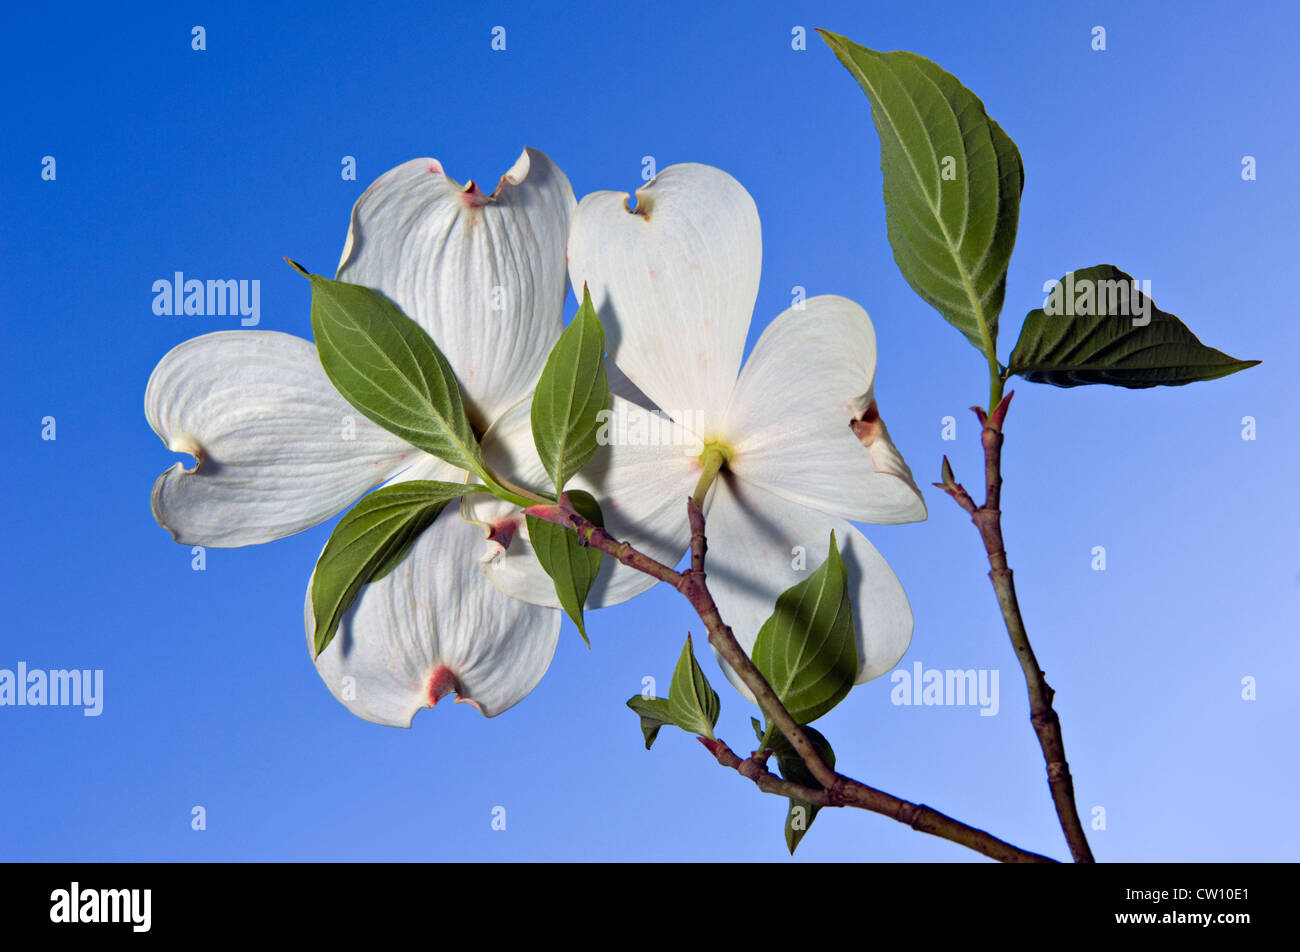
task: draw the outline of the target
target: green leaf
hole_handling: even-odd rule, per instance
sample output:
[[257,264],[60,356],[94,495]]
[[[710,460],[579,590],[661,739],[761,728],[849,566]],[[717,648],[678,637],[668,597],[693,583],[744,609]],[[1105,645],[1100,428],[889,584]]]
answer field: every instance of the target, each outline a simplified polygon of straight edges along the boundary
[[538,454],[558,493],[562,491],[566,481],[588,461],[597,449],[598,415],[610,406],[610,393],[604,359],[605,344],[604,331],[593,307],[589,292],[584,284],[582,305],[551,351],[536,388],[531,407],[531,426]]
[[996,366],[997,321],[1004,299],[1007,268],[1015,241],[1024,175],[1018,148],[995,121],[988,117],[983,102],[955,78],[934,63],[909,51],[877,52],[858,45],[838,34],[821,31],[825,41],[866,92],[880,140],[888,235],[899,269],[912,288],[956,327]]
[[651,698],[637,695],[627,701],[627,706],[639,715],[646,749],[650,750],[660,728],[665,725],[675,725],[669,710],[669,703],[667,699]]
[[401,562],[418,537],[436,518],[447,503],[468,493],[482,491],[482,487],[457,483],[429,481],[408,481],[380,489],[363,498],[338,522],[317,562],[311,592],[312,607],[315,620],[314,648],[317,656],[331,642],[342,618],[366,584],[383,578]]
[[774,612],[759,630],[751,657],[796,722],[803,724],[812,722],[841,702],[856,680],[858,665],[856,637],[847,584],[847,573],[832,531],[827,559],[809,577],[779,595]]
[[[553,581],[561,605],[577,626],[585,642],[590,643],[584,625],[583,608],[587,596],[598,574],[603,553],[598,549],[581,545],[576,533],[566,527],[529,515],[527,521],[530,541],[540,564]],[[603,517],[598,503],[588,492],[573,489],[567,495],[574,509],[592,523],[603,527]]]
[[673,675],[669,692],[669,709],[673,722],[686,731],[714,739],[713,730],[720,712],[720,701],[694,657],[691,638],[689,634]]
[[[819,789],[821,785],[812,774],[784,735],[778,730],[774,730],[768,744],[777,759],[779,772],[782,778],[802,786]],[[786,845],[792,855],[822,807],[792,796],[788,801],[788,808],[785,826]],[[834,752],[829,742],[818,730],[804,724],[801,728],[828,767],[834,769],[836,760]],[[763,724],[756,718],[751,717],[751,723],[760,746],[767,736]]]
[[487,481],[478,444],[465,411],[458,383],[450,364],[424,329],[384,296],[371,289],[310,274],[294,264],[312,284],[311,324],[322,367],[337,390],[351,405],[375,423],[412,444]]
[[1256,360],[1240,360],[1205,345],[1174,315],[1161,311],[1128,274],[1111,265],[1100,265],[1066,274],[1052,289],[1044,307],[1028,313],[1007,370],[1030,381],[1068,387],[1092,384],[1108,384],[1129,388],[1182,385],[1222,377],[1258,364]]
[[[814,789],[820,789],[820,785],[781,731],[772,731],[771,747],[777,759],[780,773],[783,779]],[[785,830],[787,847],[792,855],[820,809],[817,805],[795,798],[789,798]],[[803,731],[828,767],[835,768],[835,754],[826,738],[814,728],[804,725]]]

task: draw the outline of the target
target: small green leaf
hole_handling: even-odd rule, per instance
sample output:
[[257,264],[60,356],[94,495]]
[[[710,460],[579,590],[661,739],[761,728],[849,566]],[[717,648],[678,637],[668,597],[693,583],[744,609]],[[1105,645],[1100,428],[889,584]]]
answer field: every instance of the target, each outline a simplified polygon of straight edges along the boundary
[[417,447],[487,481],[478,444],[465,411],[459,386],[450,364],[424,329],[384,296],[371,289],[308,274],[312,287],[311,323],[321,363],[329,379],[348,402],[369,419]]
[[1024,172],[1018,148],[986,111],[981,99],[933,62],[908,51],[877,52],[858,45],[838,34],[821,31],[824,40],[866,92],[880,140],[888,235],[899,269],[912,288],[956,327],[996,366],[997,319],[1004,300],[1007,269],[1016,238]]
[[482,487],[457,483],[429,481],[408,481],[380,489],[363,498],[337,524],[317,562],[311,592],[312,605],[315,622],[314,646],[317,657],[332,640],[343,617],[365,585],[383,578],[402,561],[420,534],[430,525],[449,502],[471,492],[482,491]]
[[1028,313],[1007,370],[1028,380],[1067,388],[1091,384],[1106,384],[1137,389],[1161,385],[1175,386],[1222,377],[1256,365],[1261,361],[1237,359],[1205,345],[1174,315],[1161,311],[1128,274],[1111,265],[1100,265],[1066,274],[1051,290],[1044,307]]
[[[540,564],[553,581],[561,605],[577,626],[584,640],[589,644],[582,613],[586,598],[598,574],[603,553],[598,549],[581,545],[575,532],[568,528],[528,514],[527,523],[530,541]],[[573,489],[567,495],[574,509],[592,523],[603,527],[603,517],[598,503],[588,492]]]
[[773,615],[760,628],[751,657],[796,722],[804,724],[814,721],[843,700],[856,680],[858,665],[855,628],[847,586],[847,573],[832,531],[827,559],[809,577],[779,595]]
[[720,712],[720,701],[694,657],[691,638],[689,634],[674,672],[669,691],[669,709],[674,723],[686,731],[714,739],[713,730]]
[[[768,744],[777,759],[779,772],[782,778],[802,786],[819,789],[821,785],[812,774],[784,735],[778,730],[774,730]],[[788,807],[785,829],[787,847],[792,855],[822,807],[794,797],[788,799]],[[835,769],[835,754],[828,740],[815,728],[805,725],[801,728],[828,767]],[[760,745],[765,741],[766,732],[762,723],[756,718],[751,717],[751,724]]]
[[637,695],[627,701],[627,706],[639,715],[646,749],[650,750],[661,726],[674,724],[670,713],[668,700]]
[[[780,773],[783,779],[818,790],[820,785],[781,731],[773,731],[771,747],[777,759]],[[789,798],[785,830],[787,847],[792,855],[817,814],[821,807],[796,798]],[[828,767],[833,769],[835,765],[835,754],[826,738],[814,728],[804,725],[803,731]]]
[[603,329],[584,285],[582,306],[554,345],[536,388],[531,407],[531,426],[538,454],[558,493],[562,491],[568,479],[588,461],[597,449],[598,415],[610,406],[610,393],[604,361],[605,341]]

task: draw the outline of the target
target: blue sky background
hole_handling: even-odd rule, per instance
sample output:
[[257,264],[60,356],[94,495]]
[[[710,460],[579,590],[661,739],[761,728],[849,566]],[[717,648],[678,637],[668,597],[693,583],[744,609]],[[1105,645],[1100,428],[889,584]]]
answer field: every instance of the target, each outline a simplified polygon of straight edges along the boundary
[[[280,256],[328,273],[338,260],[353,201],[378,174],[413,156],[438,157],[454,178],[494,181],[528,144],[551,154],[578,191],[639,186],[642,160],[710,162],[734,174],[753,194],[764,223],[764,271],[750,344],[798,286],[852,296],[871,312],[880,341],[877,398],[898,446],[926,485],[948,452],[961,480],[978,483],[979,447],[970,405],[987,399],[982,358],[902,281],[886,240],[877,141],[865,96],[811,30],[822,25],[877,49],[911,49],[936,61],[977,92],[1022,150],[1028,178],[1003,316],[1002,359],[1047,279],[1105,261],[1153,283],[1153,298],[1213,346],[1264,365],[1228,379],[1170,390],[1058,389],[1021,383],[1007,424],[1005,526],[1027,624],[1056,695],[1083,816],[1104,807],[1107,829],[1090,834],[1100,860],[1295,860],[1300,834],[1289,819],[1298,776],[1297,560],[1294,260],[1300,207],[1293,8],[1289,3],[1127,3],[1003,3],[987,13],[965,3],[552,4],[79,5],[6,7],[1,188],[7,215],[0,269],[4,317],[0,576],[7,617],[0,629],[0,667],[103,668],[105,710],[0,707],[0,859],[782,860],[785,804],[719,767],[690,738],[667,730],[648,754],[626,701],[650,674],[665,688],[686,632],[701,630],[685,601],[665,589],[590,617],[590,652],[567,620],[550,674],[524,703],[490,722],[462,704],[420,714],[409,733],[361,722],[333,699],[312,668],[301,631],[303,589],[329,526],[262,547],[208,551],[203,573],[149,514],[150,485],[175,460],[148,427],[141,405],[149,372],[172,345],[239,320],[153,315],[151,282],[173,275],[261,280],[262,328],[310,336],[307,288]],[[982,547],[963,512],[928,488],[931,519],[922,525],[866,529],[909,590],[917,626],[905,667],[998,669],[1001,709],[892,706],[887,678],[859,688],[821,723],[848,774],[1037,850],[1064,857],[1021,682],[987,580]],[[823,811],[795,860],[977,859],[974,854],[869,813]],[[727,687],[708,654],[702,660],[724,699],[719,736],[747,751],[751,707]],[[1241,180],[1242,156],[1257,157],[1258,181]],[[1092,26],[1107,27],[1107,51],[1090,49]],[[357,157],[357,181],[340,179],[342,156]],[[792,27],[808,28],[808,49],[791,50]],[[207,51],[190,49],[193,25],[206,27]],[[507,51],[490,49],[493,26],[506,26]],[[57,180],[41,180],[42,156],[57,158]],[[957,442],[941,439],[943,417],[958,419]],[[57,441],[40,439],[44,416],[57,418]],[[1107,548],[1106,571],[1090,569],[1095,545]],[[1257,678],[1258,700],[1240,698],[1245,676]],[[191,830],[193,806],[206,808],[207,830]],[[1256,418],[1257,440],[1242,440],[1242,417]],[[491,829],[493,807],[506,807],[507,829]]]

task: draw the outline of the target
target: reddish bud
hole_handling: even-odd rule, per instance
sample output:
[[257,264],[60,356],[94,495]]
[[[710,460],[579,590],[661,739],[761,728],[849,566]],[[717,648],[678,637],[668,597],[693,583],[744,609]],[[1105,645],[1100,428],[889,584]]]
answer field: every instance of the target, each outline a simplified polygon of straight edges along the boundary
[[721,742],[701,736],[696,738],[715,758],[719,756],[722,748]]
[[569,517],[575,512],[567,496],[562,494],[559,503],[534,505],[525,509],[523,513],[566,527],[570,524]]
[[995,429],[1001,429],[1012,398],[1015,391],[1009,391],[993,411],[989,419],[989,425]]

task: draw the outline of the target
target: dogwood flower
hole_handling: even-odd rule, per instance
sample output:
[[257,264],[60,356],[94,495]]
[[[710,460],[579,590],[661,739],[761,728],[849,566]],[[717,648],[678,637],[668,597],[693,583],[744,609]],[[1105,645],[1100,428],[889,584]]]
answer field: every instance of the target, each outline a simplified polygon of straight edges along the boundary
[[[606,331],[609,356],[646,397],[692,431],[701,452],[686,469],[667,470],[661,478],[675,482],[679,553],[685,548],[683,500],[705,467],[722,467],[703,502],[708,519],[708,577],[721,614],[748,652],[780,594],[815,568],[833,529],[845,560],[858,638],[859,684],[887,672],[900,660],[910,642],[913,620],[904,590],[884,558],[849,520],[890,525],[925,519],[922,496],[878,413],[873,387],[877,354],[874,330],[865,310],[846,298],[828,295],[810,298],[778,315],[762,333],[742,370],[743,351],[757,294],[761,265],[761,227],[753,199],[735,179],[716,168],[688,163],[669,167],[636,193],[636,210],[628,210],[628,194],[604,190],[584,197],[573,217],[568,247],[570,275],[576,289],[587,285]],[[730,680],[748,696],[737,675],[719,658]]]
[[[149,423],[171,450],[195,457],[193,469],[178,463],[159,477],[151,495],[154,517],[181,543],[220,547],[256,544],[286,537],[329,519],[379,483],[412,480],[466,481],[468,474],[406,443],[363,417],[339,395],[326,377],[312,342],[275,331],[228,331],[184,341],[164,357],[150,378],[145,401]],[[498,456],[513,452],[493,424],[530,395],[561,328],[567,285],[565,243],[575,199],[566,176],[545,154],[527,148],[491,194],[449,179],[436,159],[412,160],[382,175],[356,202],[337,278],[381,291],[430,334],[457,374],[471,424]],[[408,727],[415,713],[453,692],[489,717],[508,709],[532,691],[550,665],[562,620],[553,591],[536,606],[503,595],[486,575],[483,562],[506,547],[523,518],[517,511],[503,511],[487,528],[462,520],[455,505],[446,508],[392,573],[364,588],[315,666],[336,697],[357,715],[377,723]],[[617,494],[640,479],[636,460],[611,446],[593,458],[586,484],[603,494]],[[588,602],[593,608],[625,599],[652,583],[621,566],[609,565]],[[309,583],[305,616],[309,648],[315,632]]]

